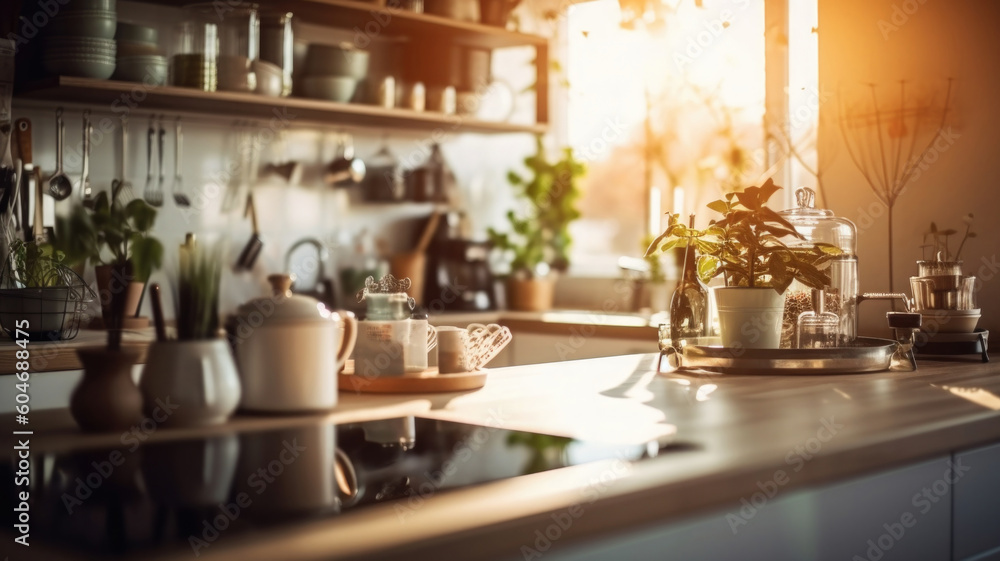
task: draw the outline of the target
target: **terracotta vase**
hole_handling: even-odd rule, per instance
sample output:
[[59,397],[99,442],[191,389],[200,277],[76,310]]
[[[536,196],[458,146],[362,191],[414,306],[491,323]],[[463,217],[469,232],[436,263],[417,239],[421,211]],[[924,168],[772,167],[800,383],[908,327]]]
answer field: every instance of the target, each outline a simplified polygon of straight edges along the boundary
[[72,394],[70,402],[70,412],[80,427],[87,431],[101,431],[124,430],[142,421],[143,396],[132,378],[132,368],[138,361],[141,350],[124,348],[115,352],[102,348],[78,349],[76,352],[84,368],[83,376]]
[[144,283],[134,281],[128,282],[124,279],[114,277],[112,265],[102,265],[94,268],[101,305],[103,322],[105,326],[110,324],[109,320],[111,315],[110,307],[112,294],[117,291],[126,290],[125,318],[132,318],[138,310],[144,286]]
[[544,311],[553,307],[555,278],[537,278],[525,279],[509,278],[506,283],[508,308],[512,310],[525,311]]

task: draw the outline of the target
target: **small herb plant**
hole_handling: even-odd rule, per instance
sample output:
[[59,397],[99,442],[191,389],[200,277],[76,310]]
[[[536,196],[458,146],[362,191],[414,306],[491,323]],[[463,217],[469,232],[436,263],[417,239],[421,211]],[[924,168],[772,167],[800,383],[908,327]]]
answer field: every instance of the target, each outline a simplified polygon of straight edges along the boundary
[[97,195],[93,211],[88,210],[81,206],[75,207],[68,216],[57,218],[56,230],[57,236],[56,248],[67,256],[67,261],[72,264],[89,262],[94,265],[111,264],[121,264],[131,260],[134,277],[137,282],[146,282],[154,270],[161,267],[164,249],[161,242],[151,234],[158,212],[140,198],[123,205],[116,200],[113,204],[105,191]]
[[503,232],[490,228],[488,233],[493,246],[510,256],[511,273],[530,276],[544,276],[550,269],[565,271],[569,265],[569,251],[572,241],[569,231],[569,224],[581,216],[576,204],[580,196],[577,179],[585,173],[585,165],[573,156],[572,148],[564,148],[560,159],[553,162],[546,158],[542,139],[538,136],[536,154],[525,158],[524,162],[533,175],[529,178],[525,178],[512,171],[508,173],[508,181],[530,205],[528,213],[521,218],[512,210],[506,214],[511,227],[509,232]]
[[65,256],[62,252],[55,250],[51,244],[45,244],[27,243],[19,239],[15,239],[10,247],[12,263],[16,279],[26,288],[48,288],[65,286],[65,281],[61,268]]
[[722,274],[728,287],[772,288],[781,295],[795,279],[812,288],[822,289],[830,284],[830,277],[823,267],[841,251],[833,245],[820,243],[787,245],[784,240],[806,241],[788,221],[765,205],[771,196],[780,189],[769,179],[765,184],[725,195],[724,199],[713,201],[706,207],[721,214],[721,219],[712,221],[706,230],[699,230],[682,225],[677,214],[670,214],[667,229],[647,248],[647,256],[676,247],[686,247],[690,243],[698,253],[697,268],[700,279],[705,283]]
[[[932,254],[932,260],[950,262],[954,262],[959,261],[962,249],[968,239],[976,238],[977,234],[971,228],[974,216],[971,212],[962,219],[965,226],[965,231],[957,249],[953,256],[950,251],[949,238],[959,232],[955,229],[949,229],[939,230],[935,222],[931,222],[929,231],[924,234],[923,240],[925,243],[921,247],[924,253],[925,261],[927,250],[930,249]],[[926,243],[929,237],[932,243]]]
[[180,265],[177,283],[176,306],[178,340],[202,340],[214,338],[219,327],[219,303],[220,285],[223,259],[218,247],[203,247],[192,240],[181,247]]

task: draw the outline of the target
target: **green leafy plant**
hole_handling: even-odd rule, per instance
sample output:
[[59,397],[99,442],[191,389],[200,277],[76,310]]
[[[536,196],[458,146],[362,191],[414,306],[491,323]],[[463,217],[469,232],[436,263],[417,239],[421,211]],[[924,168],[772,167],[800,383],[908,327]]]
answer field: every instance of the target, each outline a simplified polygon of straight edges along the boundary
[[218,312],[222,263],[221,252],[218,247],[202,247],[192,241],[181,247],[180,265],[177,283],[177,293],[175,298],[178,340],[201,340],[214,338],[219,327],[219,319]]
[[15,239],[10,246],[11,261],[16,279],[26,288],[45,288],[65,286],[65,281],[61,269],[65,255],[48,244],[27,243],[19,239]]
[[[966,226],[964,234],[954,255],[951,254],[950,249],[949,238],[959,232],[955,229],[949,229],[939,230],[935,222],[931,222],[929,231],[924,234],[924,243],[921,247],[925,254],[925,260],[927,248],[931,250],[933,260],[942,261],[958,261],[965,244],[968,239],[977,238],[977,233],[971,230],[974,215],[970,213],[963,218],[963,222]],[[932,243],[926,243],[929,237]]]
[[94,209],[90,211],[81,206],[75,206],[68,216],[56,218],[56,248],[67,256],[67,263],[71,265],[89,262],[94,265],[117,264],[131,261],[135,281],[147,282],[152,272],[161,267],[164,249],[161,242],[151,234],[157,215],[157,210],[139,198],[124,204],[110,200],[106,192],[101,192],[96,197]]
[[670,215],[667,228],[647,249],[646,256],[678,247],[687,247],[690,243],[698,253],[697,266],[699,276],[704,283],[722,274],[728,287],[769,287],[781,294],[795,279],[812,288],[824,288],[830,284],[829,274],[823,269],[841,250],[833,245],[820,243],[796,243],[790,246],[783,241],[789,239],[804,242],[805,238],[795,230],[794,226],[765,205],[780,188],[769,179],[764,185],[726,194],[723,199],[711,202],[706,207],[723,215],[721,219],[712,221],[704,231],[690,228],[680,223],[677,215]]
[[511,231],[503,232],[490,228],[488,233],[493,246],[509,255],[512,273],[533,276],[546,274],[549,268],[563,272],[569,267],[569,251],[572,241],[569,231],[569,224],[581,216],[576,206],[581,194],[576,180],[585,173],[585,165],[574,157],[571,147],[562,149],[560,159],[552,161],[547,160],[541,137],[536,138],[537,153],[524,159],[524,163],[532,173],[531,177],[526,178],[513,171],[508,172],[508,181],[530,205],[527,215],[521,216],[511,209],[507,215]]
[[[666,276],[664,272],[662,260],[660,254],[647,254],[643,256],[648,265],[648,279],[650,282],[657,283],[665,282]],[[652,244],[654,237],[647,234],[642,241],[642,247],[645,248]]]

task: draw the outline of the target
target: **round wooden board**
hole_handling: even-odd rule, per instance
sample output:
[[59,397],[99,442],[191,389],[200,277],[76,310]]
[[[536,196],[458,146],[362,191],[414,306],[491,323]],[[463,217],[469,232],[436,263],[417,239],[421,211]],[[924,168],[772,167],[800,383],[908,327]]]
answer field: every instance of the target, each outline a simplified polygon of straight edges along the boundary
[[408,374],[404,376],[393,376],[385,375],[369,377],[354,374],[354,363],[352,359],[346,363],[344,370],[338,375],[338,387],[340,391],[362,393],[434,393],[468,391],[478,389],[484,386],[486,382],[486,372],[482,371],[448,374],[439,374],[436,366],[418,374]]

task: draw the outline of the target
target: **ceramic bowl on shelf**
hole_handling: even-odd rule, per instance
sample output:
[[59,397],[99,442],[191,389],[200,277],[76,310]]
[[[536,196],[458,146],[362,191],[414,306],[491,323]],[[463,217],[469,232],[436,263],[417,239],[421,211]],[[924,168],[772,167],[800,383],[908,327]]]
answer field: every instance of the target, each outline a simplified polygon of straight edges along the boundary
[[143,43],[119,40],[117,43],[117,52],[119,56],[141,56],[162,55],[163,53],[156,45],[152,45],[148,43]]
[[364,78],[368,74],[369,60],[369,55],[367,51],[351,48],[347,45],[339,46],[334,46],[315,44],[309,44],[305,64],[305,72],[307,76],[325,77],[329,76],[344,77],[352,77],[356,81]]
[[158,42],[158,33],[156,28],[122,21],[118,21],[114,37],[118,41],[124,41],[138,43],[144,43],[156,47]]
[[110,51],[113,55],[117,47],[115,40],[102,38],[90,37],[71,37],[57,36],[47,38],[44,42],[44,48],[46,51],[59,50],[69,50],[90,49]]
[[83,11],[87,12],[94,11],[116,12],[116,0],[72,0],[64,4],[62,9],[67,12],[76,12]]
[[302,79],[302,85],[303,91],[307,97],[345,103],[351,100],[357,88],[357,80],[351,77],[335,76],[309,76]]
[[981,315],[981,309],[972,309],[970,310],[918,310],[921,316],[921,330],[930,333],[971,333],[975,330]]
[[42,64],[44,69],[51,75],[80,77],[98,79],[107,79],[111,77],[116,67],[115,57],[78,55],[62,57],[43,55]]
[[118,56],[115,72],[113,76],[116,80],[139,82],[149,85],[165,85],[168,77],[168,65],[166,57],[161,55],[147,55],[143,56]]
[[79,10],[77,11],[66,11],[59,13],[51,19],[47,31],[51,36],[72,37],[81,37],[113,39],[117,25],[116,15],[114,11],[90,10]]
[[284,86],[284,74],[281,68],[274,64],[258,60],[251,63],[251,69],[256,75],[256,93],[267,96],[274,97],[278,97],[283,94]]

